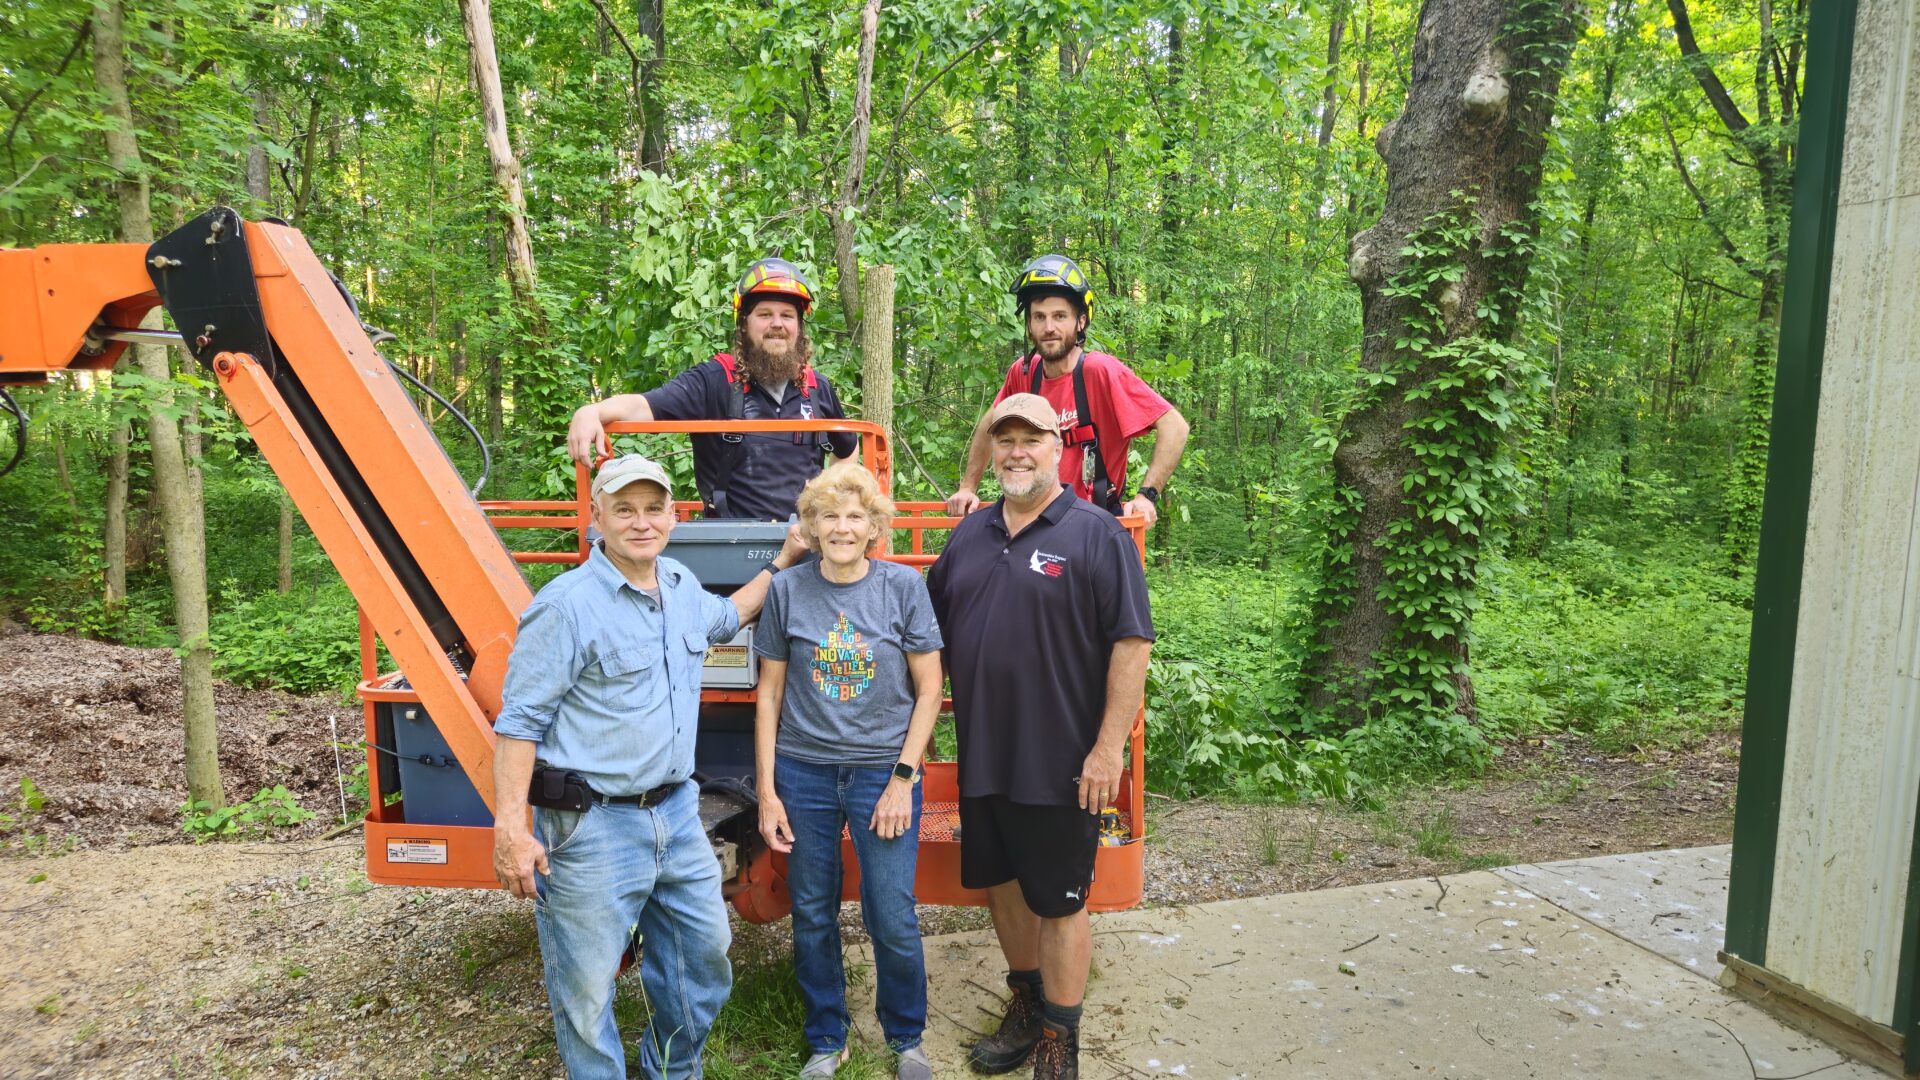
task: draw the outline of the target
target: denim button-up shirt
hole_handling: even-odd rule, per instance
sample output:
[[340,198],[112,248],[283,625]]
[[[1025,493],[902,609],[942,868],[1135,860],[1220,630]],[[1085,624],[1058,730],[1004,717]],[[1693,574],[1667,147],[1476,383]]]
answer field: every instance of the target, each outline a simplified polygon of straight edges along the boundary
[[701,666],[708,646],[731,638],[739,629],[738,611],[730,600],[708,593],[682,564],[663,556],[656,565],[661,602],[633,587],[595,543],[586,563],[557,577],[540,590],[521,618],[503,689],[503,707],[494,726],[495,734],[538,743],[537,759],[553,767],[576,770],[602,795],[629,795],[688,778],[693,772]]

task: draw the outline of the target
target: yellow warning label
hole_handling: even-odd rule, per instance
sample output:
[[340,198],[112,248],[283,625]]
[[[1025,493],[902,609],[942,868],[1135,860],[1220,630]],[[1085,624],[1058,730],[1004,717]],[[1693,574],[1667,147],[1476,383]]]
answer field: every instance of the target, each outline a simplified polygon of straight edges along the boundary
[[704,661],[704,666],[714,668],[747,668],[749,659],[749,646],[733,644],[712,646],[708,651]]
[[448,862],[447,841],[436,839],[396,839],[387,840],[387,862],[392,863],[417,864],[444,864]]

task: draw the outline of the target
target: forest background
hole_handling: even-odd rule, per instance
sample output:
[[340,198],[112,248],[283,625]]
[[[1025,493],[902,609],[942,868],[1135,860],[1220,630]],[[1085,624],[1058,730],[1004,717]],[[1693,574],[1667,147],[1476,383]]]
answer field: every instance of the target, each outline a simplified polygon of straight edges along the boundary
[[[1331,462],[1353,412],[1382,380],[1362,357],[1361,292],[1348,277],[1350,240],[1380,217],[1388,186],[1376,139],[1409,94],[1421,8],[1410,0],[1255,3],[1144,0],[874,1],[555,0],[501,3],[489,16],[531,261],[516,260],[515,207],[489,157],[467,24],[478,0],[286,4],[209,0],[29,0],[0,10],[0,246],[121,239],[127,190],[142,187],[157,234],[220,202],[290,220],[353,291],[368,322],[397,334],[386,355],[468,414],[492,447],[486,498],[551,496],[572,485],[560,438],[571,409],[590,398],[657,385],[728,341],[730,285],[751,260],[776,251],[806,268],[827,295],[810,323],[819,365],[862,413],[861,274],[888,265],[896,277],[890,338],[898,496],[941,499],[952,489],[970,430],[1021,345],[1007,284],[1024,260],[1050,250],[1073,255],[1096,281],[1093,345],[1123,357],[1193,422],[1193,439],[1149,540],[1158,642],[1149,698],[1150,785],[1172,795],[1355,796],[1404,776],[1471,775],[1516,736],[1561,729],[1618,749],[1681,742],[1736,725],[1741,706],[1805,12],[1763,0],[1613,0],[1587,8],[1557,91],[1528,221],[1533,255],[1490,409],[1463,419],[1490,434],[1498,491],[1461,480],[1472,559],[1433,578],[1454,658],[1434,684],[1333,701],[1313,674],[1351,540]],[[15,390],[34,423],[22,466],[0,481],[0,611],[41,631],[203,651],[227,681],[346,693],[358,674],[353,600],[204,374],[175,350],[168,380],[130,371]],[[164,529],[152,446],[182,445],[203,542]],[[211,631],[183,636],[168,543],[203,543]],[[469,479],[480,455],[447,408],[421,395],[416,401]],[[116,500],[125,510],[125,547],[108,541]],[[109,136],[131,130],[140,154],[129,159]],[[103,48],[125,59],[119,93]]]

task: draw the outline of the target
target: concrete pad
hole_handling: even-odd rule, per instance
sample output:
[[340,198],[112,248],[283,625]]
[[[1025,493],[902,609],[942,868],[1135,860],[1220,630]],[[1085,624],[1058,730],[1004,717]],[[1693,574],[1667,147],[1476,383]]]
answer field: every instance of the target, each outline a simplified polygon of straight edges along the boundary
[[1730,845],[1647,852],[1501,868],[1494,873],[1616,934],[1716,981],[1723,967],[1716,958],[1725,941],[1725,918],[1729,885]]
[[[1398,882],[1094,917],[1094,967],[1083,1030],[1082,1073],[1092,1079],[1170,1075],[1213,1078],[1430,1076],[1716,1078],[1798,1074],[1820,1068],[1824,1080],[1881,1076],[1729,995],[1708,979],[1628,942],[1491,872],[1442,879]],[[939,1076],[965,1076],[965,1046],[998,1022],[1005,970],[991,932],[932,937],[926,943],[931,1012],[925,1044]],[[863,1038],[877,1045],[870,957],[859,947],[847,959],[865,967],[849,1002]]]

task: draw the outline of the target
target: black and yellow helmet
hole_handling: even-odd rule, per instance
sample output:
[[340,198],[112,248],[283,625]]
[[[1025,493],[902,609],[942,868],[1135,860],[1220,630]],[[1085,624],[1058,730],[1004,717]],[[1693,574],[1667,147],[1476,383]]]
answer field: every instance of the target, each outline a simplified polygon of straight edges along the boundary
[[1090,320],[1093,304],[1093,296],[1089,280],[1073,260],[1063,255],[1047,254],[1032,260],[1020,272],[1009,292],[1015,296],[1018,310],[1023,316],[1034,298],[1050,295],[1066,296],[1077,304]]
[[792,262],[776,257],[760,259],[751,264],[736,287],[734,302],[736,317],[743,317],[759,299],[780,299],[797,305],[802,316],[809,314],[813,298],[813,290],[803,273]]

